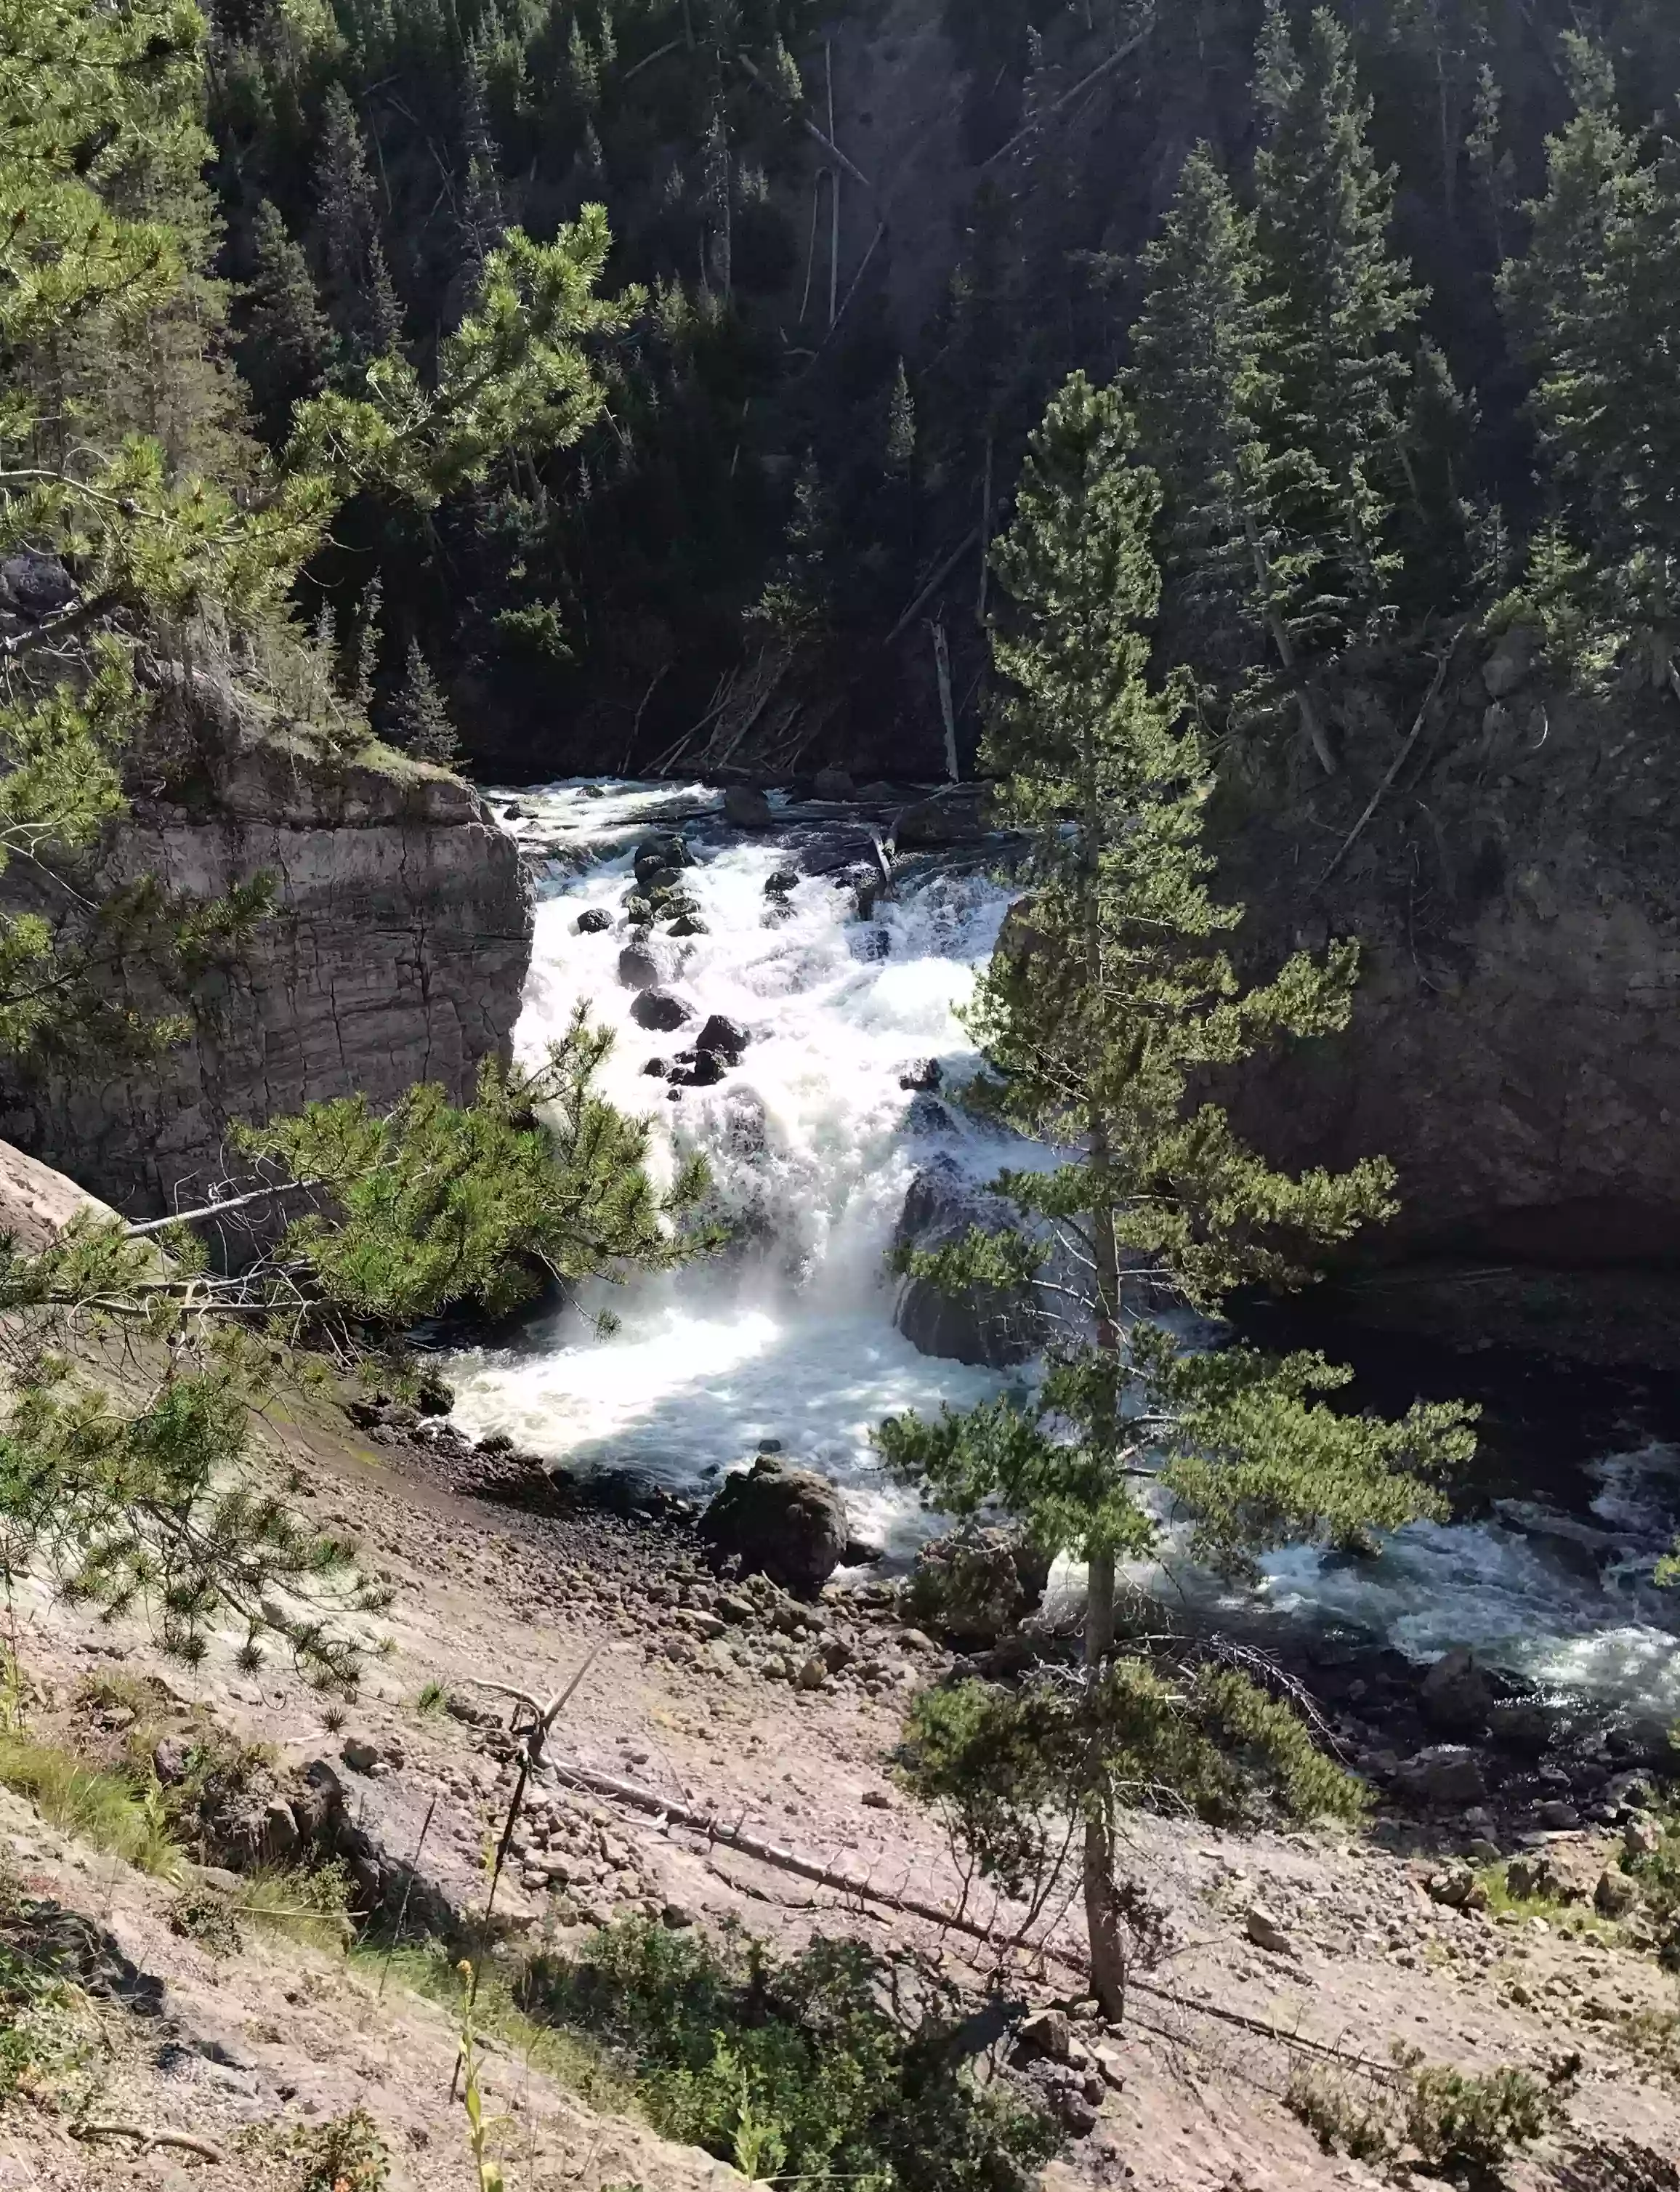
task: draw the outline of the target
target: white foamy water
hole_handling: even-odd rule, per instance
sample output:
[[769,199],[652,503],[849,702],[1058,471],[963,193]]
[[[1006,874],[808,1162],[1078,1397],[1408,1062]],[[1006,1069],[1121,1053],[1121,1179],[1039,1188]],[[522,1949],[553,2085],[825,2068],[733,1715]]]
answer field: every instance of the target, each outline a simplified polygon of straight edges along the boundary
[[[843,1484],[859,1532],[903,1551],[926,1529],[912,1498],[883,1481],[868,1435],[885,1413],[969,1404],[999,1390],[999,1374],[920,1355],[895,1329],[885,1259],[908,1187],[920,1167],[944,1154],[983,1180],[1005,1151],[898,1084],[907,1068],[931,1056],[959,1076],[974,1060],[955,1014],[993,948],[1012,892],[987,875],[912,865],[870,922],[857,920],[852,896],[821,875],[803,879],[768,926],[765,882],[811,840],[796,808],[771,836],[743,838],[722,828],[720,798],[705,789],[571,784],[517,796],[542,893],[518,1051],[535,1059],[583,998],[618,1035],[604,1090],[628,1110],[654,1116],[657,1167],[698,1146],[709,1159],[718,1202],[742,1230],[738,1249],[672,1276],[600,1290],[509,1349],[458,1358],[457,1419],[474,1436],[502,1430],[524,1447],[572,1466],[626,1469],[693,1493],[770,1438]],[[1296,1549],[1268,1561],[1261,1596],[1279,1613],[1346,1622],[1422,1661],[1461,1643],[1537,1683],[1651,1710],[1680,1710],[1677,1595],[1657,1593],[1650,1575],[1680,1502],[1680,1455],[1652,1447],[1601,1461],[1592,1525],[1508,1505],[1500,1519],[1471,1525],[1416,1525],[1388,1537],[1375,1560],[1353,1561]],[[720,1084],[672,1102],[641,1067],[693,1035],[652,1036],[635,1025],[617,971],[635,844],[681,818],[698,860],[686,879],[709,932],[681,944],[659,938],[672,982],[702,1015],[726,1013],[752,1036],[743,1064]],[[589,907],[611,914],[608,931],[579,937],[574,924]],[[621,1319],[615,1335],[597,1338],[590,1319],[603,1306]]]

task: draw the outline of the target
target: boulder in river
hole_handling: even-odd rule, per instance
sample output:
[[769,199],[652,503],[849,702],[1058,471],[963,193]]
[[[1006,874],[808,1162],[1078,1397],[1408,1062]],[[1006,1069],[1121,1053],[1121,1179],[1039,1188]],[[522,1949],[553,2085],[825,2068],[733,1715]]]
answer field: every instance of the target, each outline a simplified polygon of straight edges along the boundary
[[631,1018],[641,1027],[652,1032],[671,1032],[692,1018],[692,1009],[674,992],[661,987],[642,988],[631,1007]]
[[579,934],[600,933],[612,928],[612,916],[607,910],[601,908],[589,908],[579,915],[574,925],[574,933]]
[[775,818],[767,796],[762,791],[749,786],[731,786],[724,792],[723,812],[725,819],[735,827],[746,830],[758,830],[770,827]]
[[840,768],[830,767],[819,770],[813,779],[812,792],[817,800],[830,802],[851,801],[856,796],[855,783],[849,772]]
[[644,839],[636,847],[633,864],[639,882],[642,879],[644,870],[650,871],[663,868],[681,869],[693,865],[693,856],[684,839],[675,833],[660,833]]
[[990,1527],[963,1529],[925,1545],[919,1553],[909,1587],[908,1606],[918,1624],[960,1641],[995,1643],[1039,1604],[1049,1579],[1050,1562],[1017,1533]]
[[937,849],[980,842],[987,834],[980,792],[977,787],[965,793],[941,795],[913,803],[897,815],[892,830],[894,842],[901,848]]
[[618,966],[618,980],[624,987],[645,992],[658,985],[661,976],[661,970],[654,956],[644,945],[633,944],[626,946],[620,953]]
[[[1046,1321],[1033,1290],[976,1287],[958,1296],[912,1275],[903,1281],[893,1319],[900,1332],[923,1354],[994,1367],[1007,1367],[1028,1359],[1043,1343]],[[952,1245],[976,1228],[997,1234],[1016,1230],[1014,1215],[1006,1205],[965,1177],[950,1158],[940,1157],[918,1173],[905,1198],[894,1244],[900,1250],[931,1250]],[[931,1105],[935,1100],[923,1095],[916,1102]]]
[[817,1472],[793,1466],[777,1455],[759,1454],[749,1470],[732,1476],[716,1493],[698,1524],[700,1533],[720,1556],[737,1557],[743,1573],[762,1573],[784,1589],[802,1595],[814,1595],[840,1563],[851,1536],[843,1499],[836,1487]]
[[750,1039],[747,1030],[726,1015],[712,1014],[704,1024],[696,1041],[697,1051],[712,1053],[730,1065],[738,1065]]
[[1421,1688],[1422,1714],[1432,1727],[1446,1734],[1471,1734],[1485,1731],[1495,1699],[1493,1686],[1467,1647],[1456,1647],[1444,1654],[1428,1669]]

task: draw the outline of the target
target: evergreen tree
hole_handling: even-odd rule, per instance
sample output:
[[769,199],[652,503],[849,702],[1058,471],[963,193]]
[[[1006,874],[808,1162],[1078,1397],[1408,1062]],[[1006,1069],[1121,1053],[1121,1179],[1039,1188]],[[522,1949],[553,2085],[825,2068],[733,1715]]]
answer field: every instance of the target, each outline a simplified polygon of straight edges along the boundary
[[1345,1543],[1441,1509],[1436,1478],[1472,1447],[1462,1409],[1419,1406],[1398,1424],[1337,1413],[1320,1397],[1346,1379],[1317,1356],[1272,1359],[1240,1346],[1197,1354],[1141,1306],[1144,1287],[1209,1311],[1240,1283],[1299,1284],[1311,1254],[1392,1209],[1390,1168],[1370,1160],[1342,1174],[1278,1173],[1239,1139],[1222,1110],[1190,1091],[1282,1036],[1316,1036],[1347,1024],[1354,950],[1334,945],[1322,966],[1300,955],[1261,987],[1244,988],[1217,943],[1240,915],[1209,895],[1201,817],[1209,785],[1194,732],[1181,728],[1182,694],[1148,680],[1159,582],[1149,544],[1159,490],[1132,458],[1133,427],[1119,398],[1073,376],[1036,432],[996,568],[1013,602],[994,641],[1002,687],[982,760],[1002,780],[1001,812],[1034,836],[1034,888],[979,986],[969,1021],[986,1067],[965,1095],[971,1109],[1059,1152],[1053,1168],[1005,1172],[994,1184],[1018,1213],[1018,1230],[908,1256],[907,1268],[947,1287],[1030,1285],[1056,1250],[1075,1273],[1039,1390],[939,1419],[889,1419],[877,1436],[889,1464],[940,1511],[972,1516],[995,1501],[1019,1517],[1040,1554],[1073,1553],[1087,1562],[1086,1675],[1077,1690],[1045,1680],[1011,1692],[970,1684],[925,1699],[911,1723],[912,1777],[954,1804],[983,1866],[1017,1883],[1047,1812],[1083,1827],[1083,1893],[1096,1994],[1110,2017],[1124,2005],[1126,1894],[1114,1876],[1118,1811],[1153,1791],[1218,1812],[1256,1778],[1296,1807],[1350,1801],[1293,1715],[1226,1668],[1114,1654],[1116,1561],[1154,1548],[1150,1487],[1193,1521],[1192,1554],[1235,1574],[1285,1542]]
[[322,101],[320,149],[316,166],[316,227],[329,313],[357,362],[383,356],[395,346],[401,334],[401,317],[383,246],[373,182],[360,125],[348,94],[336,79],[329,83]]
[[321,388],[335,349],[332,328],[321,307],[305,253],[288,232],[279,210],[266,198],[259,206],[254,225],[255,269],[249,289],[247,332],[240,350],[241,369],[255,397],[265,431],[272,442],[283,442],[294,405]]
[[[1142,256],[1148,292],[1131,334],[1134,391],[1143,453],[1160,481],[1164,499],[1165,566],[1176,600],[1187,606],[1196,662],[1239,671],[1249,654],[1246,627],[1259,627],[1286,672],[1296,664],[1284,592],[1273,579],[1281,549],[1272,498],[1273,466],[1257,422],[1276,405],[1267,357],[1269,317],[1251,217],[1241,213],[1209,146],[1193,150],[1160,231]],[[1298,697],[1314,749],[1329,751],[1313,696],[1305,688]]]
[[394,742],[415,758],[443,768],[453,768],[460,753],[459,741],[441,690],[416,640],[412,635],[407,646],[403,679],[392,711]]
[[903,357],[899,358],[888,397],[886,441],[886,468],[891,476],[908,477],[915,455],[916,438],[915,408]]
[[1421,292],[1387,245],[1395,179],[1376,165],[1369,141],[1370,103],[1360,96],[1346,32],[1325,9],[1313,14],[1303,52],[1297,52],[1281,0],[1271,0],[1258,54],[1256,90],[1265,136],[1256,162],[1256,232],[1271,307],[1267,355],[1273,381],[1262,431],[1273,455],[1272,495],[1282,538],[1271,569],[1279,618],[1300,656],[1332,656],[1392,611],[1402,574],[1395,536],[1396,505],[1409,490],[1405,432]]
[[469,48],[461,95],[461,139],[466,165],[459,219],[464,263],[464,300],[470,304],[476,300],[477,281],[487,257],[504,241],[505,210],[495,138],[489,122],[487,72],[482,49],[476,42]]
[[1649,154],[1618,118],[1613,67],[1603,49],[1575,37],[1567,44],[1578,110],[1567,128],[1549,142],[1546,197],[1529,209],[1533,227],[1528,254],[1505,268],[1501,288],[1514,334],[1537,378],[1531,404],[1541,442],[1580,545],[1592,550],[1599,612],[1644,636],[1654,684],[1668,684],[1680,618],[1680,513],[1674,487],[1680,460],[1680,383],[1673,357],[1680,317],[1680,145],[1666,139]]

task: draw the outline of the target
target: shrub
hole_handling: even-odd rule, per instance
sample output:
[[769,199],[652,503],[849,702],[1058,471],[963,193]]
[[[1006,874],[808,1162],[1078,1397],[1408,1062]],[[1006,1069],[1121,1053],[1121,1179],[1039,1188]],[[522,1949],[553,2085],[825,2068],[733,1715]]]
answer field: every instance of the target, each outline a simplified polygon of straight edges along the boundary
[[1323,2067],[1298,2065],[1285,2090],[1285,2104],[1315,2135],[1325,2153],[1341,2149],[1354,2159],[1386,2167],[1394,2167],[1409,2148],[1424,2170],[1449,2178],[1485,2176],[1565,2121],[1563,2095],[1580,2066],[1577,2056],[1561,2060],[1542,2078],[1513,2067],[1479,2075],[1427,2063],[1420,2052],[1397,2044],[1392,2052],[1397,2075],[1388,2081],[1367,2073],[1360,2084]]
[[236,1955],[244,1944],[236,1906],[229,1896],[215,1889],[195,1884],[177,1898],[168,1913],[171,1930],[183,1938],[191,1938],[211,1955]]
[[349,1913],[354,1887],[344,1862],[335,1859],[325,1864],[308,1866],[260,1868],[242,1883],[236,1905],[240,1916],[253,1925],[322,1949],[344,1949],[355,1936],[356,1927]]
[[383,2192],[390,2180],[390,2154],[379,2128],[366,2110],[357,2106],[305,2133],[302,2143],[306,2167],[301,2192]]
[[954,2000],[922,1984],[923,2008],[910,2028],[892,2012],[890,1970],[862,1944],[819,1939],[785,1961],[734,1932],[716,1946],[693,1934],[675,1935],[643,1920],[604,1929],[575,1964],[538,1959],[527,1969],[521,1995],[546,2015],[595,2034],[629,2061],[652,2121],[666,2135],[699,2144],[751,2177],[832,2177],[872,2192],[1021,2192],[1060,2142],[1051,2121],[1002,2084],[982,2086],[964,2069]]

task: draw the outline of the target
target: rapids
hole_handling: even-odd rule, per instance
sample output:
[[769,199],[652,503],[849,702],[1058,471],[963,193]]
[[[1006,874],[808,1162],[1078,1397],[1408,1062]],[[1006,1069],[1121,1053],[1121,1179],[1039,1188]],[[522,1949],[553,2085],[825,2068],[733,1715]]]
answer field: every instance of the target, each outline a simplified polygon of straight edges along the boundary
[[[893,1409],[964,1406],[999,1389],[1004,1374],[920,1355],[897,1331],[885,1257],[912,1179],[936,1155],[982,1182],[998,1167],[1003,1148],[938,1101],[900,1085],[929,1058],[960,1078],[973,1052],[955,1014],[995,942],[1013,892],[977,854],[912,857],[867,921],[829,872],[808,873],[778,900],[764,888],[777,871],[869,860],[868,830],[827,808],[781,806],[771,831],[745,835],[723,822],[720,795],[705,787],[572,781],[493,797],[538,875],[537,936],[515,1048],[532,1060],[564,1029],[579,998],[618,1034],[604,1091],[629,1110],[653,1116],[658,1166],[697,1147],[709,1158],[717,1202],[740,1230],[737,1247],[679,1273],[595,1290],[574,1306],[533,1322],[512,1345],[456,1357],[457,1422],[474,1436],[502,1430],[525,1448],[575,1469],[614,1468],[694,1494],[768,1440],[843,1484],[857,1533],[903,1556],[930,1526],[909,1497],[885,1481],[868,1441],[872,1426]],[[1580,1455],[1578,1494],[1567,1506],[1506,1499],[1483,1519],[1403,1529],[1361,1561],[1293,1550],[1268,1561],[1259,1598],[1236,1603],[1190,1577],[1188,1589],[1225,1616],[1286,1615],[1383,1640],[1418,1660],[1462,1642],[1536,1684],[1642,1712],[1680,1711],[1680,1595],[1657,1592],[1650,1577],[1680,1510],[1680,1451],[1632,1436],[1626,1450]],[[706,929],[670,951],[672,981],[703,1015],[726,1013],[752,1037],[741,1065],[715,1087],[686,1087],[676,1103],[643,1065],[684,1042],[635,1026],[617,969],[635,843],[653,831],[681,826],[698,859],[685,877]],[[578,916],[593,908],[612,916],[610,928],[578,934]],[[599,1337],[593,1319],[607,1308],[618,1330]]]

